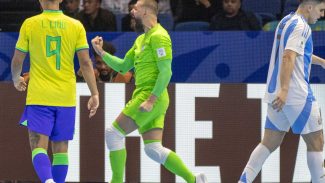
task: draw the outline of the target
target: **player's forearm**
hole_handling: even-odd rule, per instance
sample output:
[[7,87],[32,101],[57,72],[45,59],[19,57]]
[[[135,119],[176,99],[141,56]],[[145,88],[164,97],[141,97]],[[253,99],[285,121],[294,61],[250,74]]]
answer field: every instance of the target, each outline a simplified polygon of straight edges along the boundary
[[312,55],[312,63],[316,65],[320,65],[321,66],[325,69],[325,59],[323,59],[315,55]]
[[283,58],[282,63],[283,61],[282,66],[280,72],[280,82],[281,90],[287,92],[289,88],[290,80],[294,67],[295,57],[288,55],[284,55]]
[[110,54],[106,52],[103,52],[101,55],[104,62],[114,70],[117,72],[119,72],[123,74],[124,74],[129,71],[128,65],[124,60]]
[[96,80],[93,68],[90,59],[89,62],[83,62],[80,66],[83,76],[88,86],[92,96],[100,94],[99,93],[97,87]]
[[11,66],[12,78],[13,81],[18,80],[19,76],[20,77],[22,69],[22,64],[20,64],[16,61],[13,59],[12,62]]
[[23,53],[19,51],[15,50],[14,56],[13,56],[11,64],[11,69],[12,79],[13,81],[18,80],[18,79],[20,76],[22,71],[23,61],[26,55],[26,53]]
[[162,61],[158,62],[158,66],[159,72],[154,88],[152,92],[151,93],[156,96],[159,97],[162,93],[167,87],[170,81],[172,75],[171,64],[171,60],[165,60],[167,61]]

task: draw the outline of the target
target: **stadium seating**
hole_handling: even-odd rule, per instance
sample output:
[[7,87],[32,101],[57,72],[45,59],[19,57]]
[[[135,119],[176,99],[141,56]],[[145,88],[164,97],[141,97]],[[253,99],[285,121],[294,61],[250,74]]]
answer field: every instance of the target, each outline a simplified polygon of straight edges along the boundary
[[[158,20],[159,22],[165,29],[169,31],[173,30],[173,18],[171,14],[158,14]],[[122,31],[122,18],[128,14],[118,13],[117,13],[115,14],[117,26],[117,31]]]
[[284,9],[282,15],[283,17],[287,15],[292,12],[296,11],[296,9],[297,9],[299,5],[299,1],[297,0],[286,0],[284,5]]
[[166,30],[171,31],[173,30],[174,25],[173,18],[171,14],[166,13],[164,14],[158,14],[158,20],[159,22]]
[[256,17],[261,27],[262,25],[263,27],[263,19],[261,15],[257,13],[254,13],[254,14]]
[[244,0],[242,6],[244,10],[246,10],[251,11],[258,14],[262,17],[263,23],[264,24],[270,21],[276,20],[279,15],[281,15],[281,0]]
[[209,30],[209,28],[210,24],[208,22],[196,21],[191,21],[189,22],[184,22],[178,23],[175,25],[175,29],[173,30],[178,31],[205,31]]
[[0,0],[0,12],[5,11],[38,11],[40,10],[40,6],[38,2],[39,1],[33,0]]
[[263,30],[266,31],[275,31],[277,27],[277,26],[279,23],[279,21],[275,20],[277,21],[273,21],[269,22],[263,26]]
[[118,13],[120,14],[115,14],[117,27],[117,31],[122,31],[122,18],[128,14],[124,14]]
[[0,27],[1,31],[14,31],[18,32],[20,27],[25,19],[40,13],[41,12],[29,11],[0,11]]
[[310,26],[313,31],[325,31],[325,20],[320,20],[322,21],[318,21],[314,24],[311,24]]
[[271,13],[269,14],[277,15],[281,13],[281,0],[244,0],[242,6],[244,9],[252,11],[256,13]]

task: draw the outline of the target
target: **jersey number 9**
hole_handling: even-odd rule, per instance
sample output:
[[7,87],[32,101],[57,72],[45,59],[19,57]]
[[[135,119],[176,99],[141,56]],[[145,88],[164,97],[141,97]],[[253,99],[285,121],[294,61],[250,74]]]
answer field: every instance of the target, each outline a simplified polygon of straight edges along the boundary
[[50,57],[54,55],[56,56],[56,69],[59,70],[60,70],[60,58],[61,42],[61,36],[52,37],[47,35],[46,38],[46,57]]

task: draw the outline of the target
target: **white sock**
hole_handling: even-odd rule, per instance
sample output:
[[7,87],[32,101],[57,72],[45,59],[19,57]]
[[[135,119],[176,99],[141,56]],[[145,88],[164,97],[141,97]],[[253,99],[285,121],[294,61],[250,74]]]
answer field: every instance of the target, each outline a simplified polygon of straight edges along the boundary
[[307,159],[308,167],[310,171],[313,183],[325,183],[325,173],[323,165],[324,160],[323,156],[323,152],[309,152],[308,150],[307,155]]
[[240,178],[240,180],[239,182],[247,183],[251,183],[256,177],[262,168],[263,164],[270,154],[270,152],[267,147],[260,143],[254,150],[251,155],[247,164]]
[[48,179],[44,182],[47,183],[55,183],[53,179]]

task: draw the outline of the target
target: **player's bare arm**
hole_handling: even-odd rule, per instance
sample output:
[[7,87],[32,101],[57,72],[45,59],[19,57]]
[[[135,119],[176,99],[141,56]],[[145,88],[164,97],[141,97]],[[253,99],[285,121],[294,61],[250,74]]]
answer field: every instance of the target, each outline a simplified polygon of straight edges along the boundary
[[312,55],[312,63],[316,65],[320,65],[321,66],[325,69],[325,59],[319,57],[315,55]]
[[14,83],[15,88],[19,91],[25,91],[27,87],[27,84],[24,79],[21,75],[23,62],[26,56],[26,53],[22,52],[18,50],[15,50],[14,55],[12,59],[11,67],[12,75],[12,79]]
[[91,97],[88,102],[88,110],[90,110],[89,118],[95,115],[98,107],[99,105],[99,93],[97,89],[97,86],[95,77],[92,64],[90,60],[88,50],[79,50],[77,54],[78,56],[80,67],[86,82],[89,88],[91,93]]
[[297,53],[291,50],[285,50],[284,53],[283,57],[283,61],[280,73],[280,78],[281,88],[277,95],[276,99],[272,102],[272,107],[277,110],[280,111],[285,104],[289,88],[290,80],[294,67],[295,60],[297,55]]

